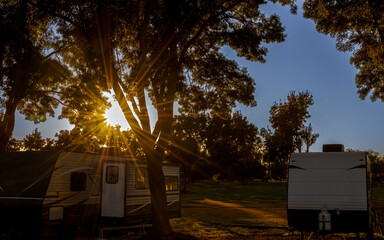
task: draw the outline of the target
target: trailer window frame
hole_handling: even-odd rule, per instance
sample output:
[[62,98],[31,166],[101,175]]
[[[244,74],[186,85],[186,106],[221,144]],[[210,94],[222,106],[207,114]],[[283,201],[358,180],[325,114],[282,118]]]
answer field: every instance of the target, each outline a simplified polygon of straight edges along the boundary
[[174,192],[179,190],[179,177],[177,176],[167,175],[169,176],[165,176],[165,182],[166,192]]
[[[149,185],[148,172],[147,168],[143,167],[138,167],[137,169],[136,167],[135,187],[136,189],[141,190],[149,189]],[[179,191],[179,176],[172,175],[163,176],[165,177],[165,184],[166,192],[175,192]]]
[[119,181],[119,166],[107,166],[106,171],[106,178],[105,180],[107,184],[117,184]]
[[70,177],[70,191],[77,192],[79,192],[86,191],[87,181],[87,174],[84,172],[71,172]]

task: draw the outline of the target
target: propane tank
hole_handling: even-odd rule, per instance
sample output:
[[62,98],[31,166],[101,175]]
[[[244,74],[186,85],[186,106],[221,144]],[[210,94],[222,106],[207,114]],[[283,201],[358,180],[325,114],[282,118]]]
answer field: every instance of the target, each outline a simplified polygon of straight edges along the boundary
[[319,230],[322,231],[330,231],[331,229],[331,214],[325,209],[324,209],[320,212],[319,217]]

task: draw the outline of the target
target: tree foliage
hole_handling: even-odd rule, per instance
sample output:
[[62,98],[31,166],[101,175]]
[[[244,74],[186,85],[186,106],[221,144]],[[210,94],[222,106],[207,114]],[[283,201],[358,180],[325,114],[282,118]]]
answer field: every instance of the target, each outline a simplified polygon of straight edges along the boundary
[[312,133],[312,129],[311,122],[308,126],[304,126],[301,130],[300,132],[301,138],[304,143],[306,146],[306,152],[309,152],[309,148],[314,144],[319,136],[319,134],[317,133]]
[[301,131],[304,127],[304,124],[310,116],[308,109],[313,103],[313,96],[308,91],[296,92],[293,91],[288,94],[286,101],[275,102],[270,111],[270,116],[269,120],[274,131],[267,129],[263,129],[262,133],[265,143],[265,153],[264,160],[269,166],[269,173],[271,178],[278,179],[285,179],[287,173],[287,169],[286,167],[291,153],[295,151],[297,148],[302,146],[302,139],[303,135]]
[[215,114],[180,115],[176,117],[173,129],[171,141],[170,156],[180,162],[185,170],[186,178],[190,181],[194,178],[211,178],[216,175],[222,180],[238,180],[244,184],[251,179],[255,178],[264,179],[263,168],[261,162],[261,141],[257,127],[250,123],[238,111],[232,115],[228,115],[224,118]]
[[8,152],[20,151],[21,150],[23,145],[22,140],[18,140],[15,138],[11,137],[8,143],[7,149],[7,153]]
[[376,152],[372,151],[368,151],[368,156],[371,163],[372,185],[377,186],[384,183],[384,156],[383,156]]
[[41,135],[41,132],[38,132],[38,131],[37,127],[32,133],[26,136],[23,140],[23,144],[25,149],[28,150],[35,150],[33,151],[41,150],[43,147],[45,143],[45,142]]
[[354,53],[350,60],[360,72],[356,75],[356,83],[360,97],[364,99],[369,95],[372,101],[379,99],[384,101],[384,2],[376,0],[333,1],[313,0],[306,0],[303,5],[304,13],[304,17],[311,19],[315,22],[316,28],[320,33],[327,34],[337,39],[337,49],[341,51],[350,51]]
[[56,95],[59,86],[65,79],[69,75],[69,71],[58,61],[52,58],[55,52],[48,45],[50,32],[48,16],[37,10],[26,3],[26,1],[19,0],[17,1],[2,1],[0,5],[0,87],[0,153],[5,151],[9,140],[12,135],[15,122],[15,114],[16,110],[25,115],[26,119],[36,123],[45,121],[47,114],[54,117],[54,110],[60,102]]
[[[370,162],[370,171],[372,178],[371,178],[373,186],[378,186],[383,184],[384,182],[384,156],[372,150],[368,150],[367,153],[368,158]],[[359,152],[359,150],[349,149],[345,150],[348,152]]]
[[76,127],[71,130],[62,130],[54,136],[58,137],[57,138],[56,145],[56,149],[65,149],[69,151],[83,152],[94,153],[100,153],[100,150],[106,147],[111,147],[119,149],[119,153],[123,155],[127,155],[137,157],[142,157],[143,153],[136,138],[130,130],[121,131],[120,126],[113,126],[104,124],[103,126],[97,125],[93,127],[98,129],[92,129],[92,126],[88,126],[85,128]]

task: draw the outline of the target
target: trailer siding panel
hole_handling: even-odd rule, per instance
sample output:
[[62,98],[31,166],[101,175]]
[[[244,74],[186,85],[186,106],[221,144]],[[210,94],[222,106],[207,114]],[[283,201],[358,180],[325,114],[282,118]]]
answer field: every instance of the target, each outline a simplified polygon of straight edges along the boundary
[[[126,194],[125,203],[125,210],[124,217],[131,223],[150,220],[151,212],[151,198],[149,189],[136,189],[136,169],[139,167],[146,168],[146,164],[137,160],[126,158],[106,156],[100,156],[92,154],[67,152],[61,154],[58,159],[55,166],[56,170],[53,173],[48,188],[46,197],[44,200],[44,208],[46,213],[51,206],[64,206],[64,217],[65,221],[72,221],[75,215],[81,216],[85,214],[98,217],[101,202],[102,162],[125,162],[126,166],[125,190]],[[170,217],[180,217],[180,179],[178,179],[178,191],[167,191],[167,200],[169,207]],[[70,191],[70,178],[72,172],[82,172],[86,173],[86,191]],[[179,165],[165,165],[163,169],[165,176],[176,176],[179,178]],[[44,219],[48,221],[47,212]],[[92,213],[89,209],[93,211],[98,211]]]
[[367,210],[367,199],[366,166],[365,153],[355,152],[349,153],[320,153],[298,154],[292,154],[289,172],[288,195],[288,209],[321,209],[325,208],[330,209],[351,210]]
[[326,209],[332,216],[332,231],[339,232],[368,231],[369,227],[370,201],[369,195],[370,191],[369,178],[367,175],[369,171],[369,161],[366,156],[366,152],[323,152],[321,153],[295,153],[291,155],[289,167],[288,186],[287,209],[288,220],[289,226],[299,230],[314,231],[318,229],[319,222],[318,217],[321,210]]

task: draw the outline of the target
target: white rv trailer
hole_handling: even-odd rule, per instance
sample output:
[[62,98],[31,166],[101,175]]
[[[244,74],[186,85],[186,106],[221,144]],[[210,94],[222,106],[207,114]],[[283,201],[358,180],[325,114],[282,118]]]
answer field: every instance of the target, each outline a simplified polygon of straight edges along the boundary
[[[293,153],[290,159],[289,168],[287,209],[288,223],[291,229],[306,231],[329,230],[333,232],[369,232],[371,229],[371,209],[369,160],[367,156],[366,152],[320,152],[318,153]],[[328,214],[327,225],[323,225],[320,218],[325,216]]]
[[[12,224],[33,226],[66,225],[73,225],[80,227],[91,225],[95,226],[101,223],[112,222],[126,225],[147,222],[151,220],[151,200],[147,176],[146,163],[135,158],[108,156],[84,153],[64,152],[11,152],[0,155],[0,228]],[[163,168],[166,184],[168,208],[170,217],[180,217],[180,167],[176,164],[165,164]]]

